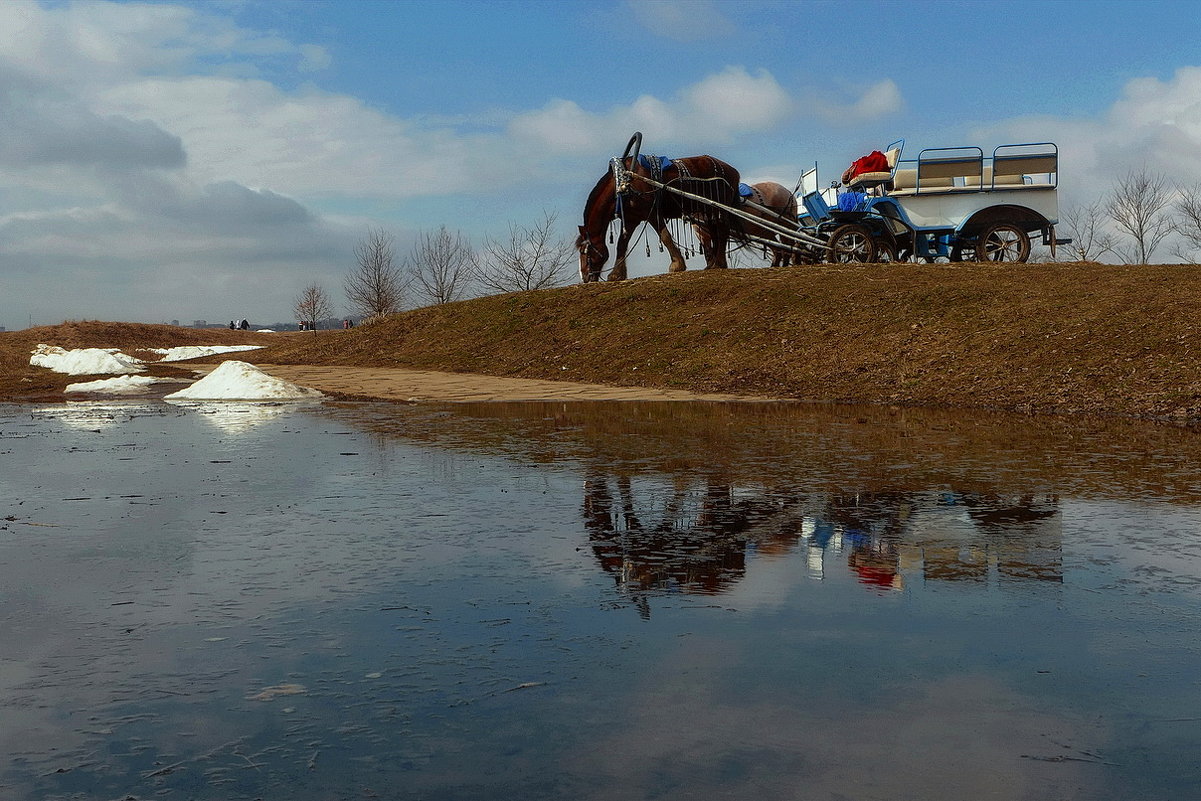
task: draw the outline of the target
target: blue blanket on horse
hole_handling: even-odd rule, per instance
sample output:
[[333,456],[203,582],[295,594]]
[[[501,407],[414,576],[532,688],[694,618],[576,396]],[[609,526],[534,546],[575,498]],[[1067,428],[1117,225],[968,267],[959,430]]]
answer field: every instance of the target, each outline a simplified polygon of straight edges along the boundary
[[640,154],[639,159],[641,165],[654,173],[657,166],[657,173],[660,174],[670,166],[672,162],[670,158],[663,156],[656,156]]

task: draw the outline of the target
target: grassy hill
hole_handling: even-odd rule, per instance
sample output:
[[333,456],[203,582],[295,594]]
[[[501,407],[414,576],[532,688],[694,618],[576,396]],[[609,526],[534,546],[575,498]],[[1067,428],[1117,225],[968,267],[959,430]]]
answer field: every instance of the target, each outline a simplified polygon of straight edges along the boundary
[[[391,366],[750,394],[784,398],[1151,417],[1181,421],[1201,420],[1201,270],[1192,265],[1120,266],[1079,263],[1007,265],[868,265],[695,272],[490,297],[412,311],[355,330],[258,336],[275,344],[255,354],[255,363]],[[25,333],[0,334],[0,352],[9,350],[3,338]],[[190,332],[209,342],[214,332]]]

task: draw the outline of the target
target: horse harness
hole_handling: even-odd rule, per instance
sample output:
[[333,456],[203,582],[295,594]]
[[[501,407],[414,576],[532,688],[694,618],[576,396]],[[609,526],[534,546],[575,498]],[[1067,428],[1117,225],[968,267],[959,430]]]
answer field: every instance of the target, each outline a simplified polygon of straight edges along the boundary
[[[614,172],[615,184],[615,217],[622,217],[624,222],[622,204],[623,198],[632,194],[654,194],[651,217],[660,205],[666,191],[664,177],[665,170],[674,166],[677,171],[677,176],[671,183],[687,184],[693,181],[707,183],[713,181],[720,181],[730,185],[722,163],[706,155],[715,174],[713,178],[707,179],[695,178],[684,160],[668,159],[649,154],[640,157],[639,162],[650,171],[649,178],[657,184],[650,192],[635,192],[632,187],[632,178],[638,165],[632,164],[632,169],[627,170],[621,160],[616,158],[611,160],[611,168]],[[710,210],[702,206],[685,215],[689,219],[703,220],[714,216]],[[680,198],[681,211],[686,210],[691,205],[686,198]],[[739,199],[735,190],[735,200]]]

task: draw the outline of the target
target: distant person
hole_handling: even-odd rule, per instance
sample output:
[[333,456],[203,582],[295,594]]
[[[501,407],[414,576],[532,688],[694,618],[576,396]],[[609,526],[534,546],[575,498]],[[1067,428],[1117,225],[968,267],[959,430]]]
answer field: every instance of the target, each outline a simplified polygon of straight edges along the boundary
[[235,322],[231,320],[229,324],[229,329],[234,331],[235,327],[236,329]]

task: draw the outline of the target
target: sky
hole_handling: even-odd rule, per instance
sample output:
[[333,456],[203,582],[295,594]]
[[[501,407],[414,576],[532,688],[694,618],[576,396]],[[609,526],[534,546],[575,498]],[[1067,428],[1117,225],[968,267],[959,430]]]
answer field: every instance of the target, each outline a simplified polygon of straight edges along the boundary
[[649,0],[438,2],[208,0],[204,2],[50,2],[3,0],[0,13],[0,325],[12,330],[76,319],[150,322],[249,319],[256,324],[293,320],[293,304],[305,285],[320,284],[343,314],[342,280],[354,265],[353,246],[373,227],[389,232],[402,256],[422,233],[444,225],[478,245],[553,213],[563,238],[574,237],[587,193],[636,130],[644,134],[643,151],[672,157],[709,153],[737,166],[745,181],[774,180],[793,187],[800,171],[817,163],[824,183],[862,154],[904,137],[908,157],[921,148],[1053,140],[1061,148],[1060,207],[1101,201],[1119,176],[1138,168],[1164,172],[1183,187],[1201,185],[1201,17],[1181,2],[820,2]]

